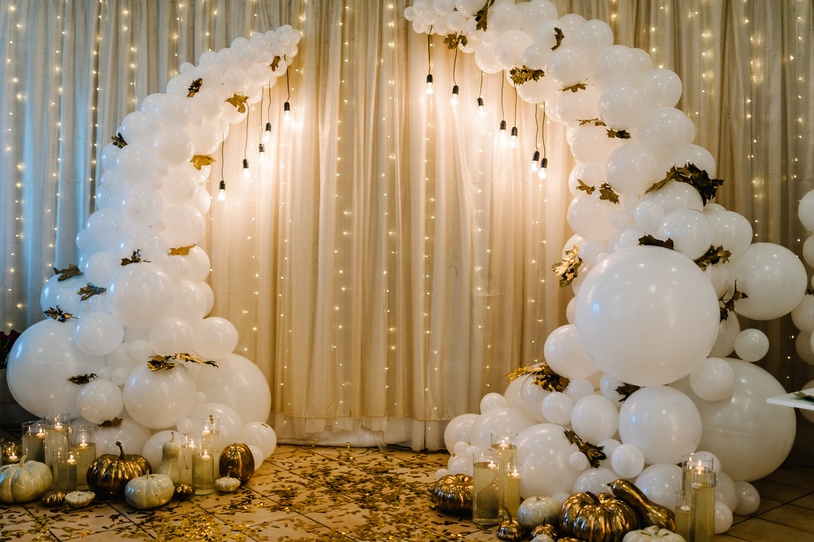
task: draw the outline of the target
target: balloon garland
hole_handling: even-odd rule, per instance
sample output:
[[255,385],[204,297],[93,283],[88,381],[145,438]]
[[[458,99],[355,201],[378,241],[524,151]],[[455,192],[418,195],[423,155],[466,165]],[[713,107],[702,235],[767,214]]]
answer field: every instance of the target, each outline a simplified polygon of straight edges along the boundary
[[[696,128],[686,114],[675,107],[683,91],[679,77],[669,69],[655,69],[647,52],[613,43],[612,30],[606,23],[572,14],[559,17],[552,1],[418,0],[403,13],[418,33],[442,35],[449,49],[474,54],[474,61],[484,74],[501,73],[527,103],[545,103],[549,118],[567,126],[567,142],[577,163],[567,180],[573,198],[566,218],[575,235],[564,245],[563,260],[552,267],[562,286],[572,286],[575,296],[568,308],[568,323],[549,333],[544,346],[546,362],[514,371],[505,394],[490,393],[482,398],[480,414],[464,414],[452,420],[445,430],[445,444],[451,455],[448,467],[436,474],[472,474],[472,455],[489,445],[490,433],[515,432],[523,498],[548,494],[562,500],[574,492],[611,493],[606,484],[618,478],[633,479],[650,499],[671,509],[680,486],[680,457],[700,449],[715,454],[721,471],[716,533],[729,529],[733,511],[753,513],[760,499],[750,482],[773,472],[789,454],[797,429],[793,410],[766,404],[765,399],[786,391],[769,373],[749,363],[761,359],[768,352],[768,338],[757,329],[741,330],[737,315],[759,320],[771,320],[791,312],[806,338],[798,344],[813,364],[814,296],[806,294],[807,277],[802,262],[789,250],[773,243],[753,243],[749,220],[710,201],[723,181],[716,179],[713,155],[693,142]],[[814,192],[801,201],[801,220],[814,231]],[[814,241],[809,238],[807,261],[814,262]],[[601,460],[594,462],[596,445],[602,449]]]
[[185,63],[167,85],[167,92],[147,95],[139,109],[128,114],[100,156],[104,171],[96,197],[97,209],[75,239],[80,252],[79,264],[56,271],[43,288],[40,303],[48,318],[28,328],[16,342],[8,360],[8,383],[15,400],[28,411],[41,417],[51,412],[68,412],[75,422],[99,424],[95,437],[98,454],[115,453],[117,441],[158,464],[163,443],[170,439],[172,432],[201,435],[201,420],[210,416],[220,418],[220,448],[236,441],[250,445],[258,465],[276,448],[276,435],[267,422],[272,397],[265,377],[255,363],[233,352],[238,342],[237,330],[227,319],[208,315],[215,299],[206,281],[210,266],[209,256],[197,244],[204,234],[210,196],[205,184],[217,149],[228,135],[229,125],[245,121],[249,105],[256,103],[284,75],[297,52],[302,33],[288,25],[234,40],[228,48],[203,53],[198,64]]

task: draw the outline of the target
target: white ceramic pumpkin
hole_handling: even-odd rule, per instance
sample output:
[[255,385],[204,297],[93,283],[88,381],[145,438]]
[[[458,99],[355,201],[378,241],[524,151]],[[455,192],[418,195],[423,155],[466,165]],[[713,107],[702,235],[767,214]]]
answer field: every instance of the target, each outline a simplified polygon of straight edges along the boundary
[[162,506],[171,500],[174,493],[175,487],[169,474],[149,474],[140,476],[128,482],[125,488],[124,496],[127,503],[136,508],[144,510],[149,509],[153,509]]
[[655,525],[653,525],[643,529],[630,531],[623,537],[622,542],[652,542],[657,539],[660,542],[686,542],[682,536],[670,530],[661,528]]
[[52,474],[50,468],[43,463],[35,461],[27,461],[24,455],[18,463],[0,467],[0,502],[9,504],[30,502],[41,497],[52,486]]
[[517,519],[520,524],[527,529],[530,530],[539,525],[546,524],[557,524],[562,503],[550,496],[535,496],[524,500],[519,507],[517,513]]

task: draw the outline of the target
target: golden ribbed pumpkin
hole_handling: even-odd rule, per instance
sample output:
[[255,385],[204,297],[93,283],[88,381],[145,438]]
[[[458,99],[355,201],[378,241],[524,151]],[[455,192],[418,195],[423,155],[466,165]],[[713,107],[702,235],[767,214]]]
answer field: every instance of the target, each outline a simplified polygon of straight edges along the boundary
[[124,491],[129,481],[143,475],[150,474],[152,469],[147,459],[137,454],[125,454],[121,442],[115,442],[121,452],[119,456],[112,454],[104,454],[94,460],[88,468],[87,477],[87,483],[91,490],[102,498],[120,498],[124,496]]
[[639,528],[639,518],[637,513],[628,503],[611,495],[604,494],[596,495],[590,492],[574,494],[565,501],[560,512],[560,535],[565,536],[572,536],[586,542],[621,542],[626,532]]
[[441,477],[434,483],[430,487],[433,501],[437,508],[442,511],[454,514],[472,514],[473,486],[473,477],[462,474],[450,474]]
[[671,531],[675,531],[675,516],[674,512],[665,507],[651,501],[647,497],[635,484],[623,479],[619,479],[609,484],[614,495],[628,503],[633,509],[637,511],[642,521],[642,525],[654,525]]
[[230,476],[239,479],[242,484],[247,483],[255,471],[255,466],[254,457],[248,445],[241,443],[233,443],[226,446],[221,453],[219,460],[219,473],[221,477]]

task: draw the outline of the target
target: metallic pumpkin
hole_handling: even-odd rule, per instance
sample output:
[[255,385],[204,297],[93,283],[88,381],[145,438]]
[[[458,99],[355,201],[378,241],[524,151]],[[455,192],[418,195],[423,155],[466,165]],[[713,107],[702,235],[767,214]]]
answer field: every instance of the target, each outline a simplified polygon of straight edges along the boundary
[[194,494],[194,487],[188,484],[181,483],[176,485],[174,491],[174,498],[179,501],[184,501],[190,499]]
[[61,506],[65,501],[66,496],[64,492],[57,490],[50,490],[43,495],[41,499],[41,503],[45,506],[51,508]]
[[242,485],[248,482],[255,470],[255,464],[253,455],[248,445],[241,443],[233,443],[226,446],[221,453],[219,460],[219,473],[221,477],[230,476],[239,479]]
[[654,525],[671,531],[675,531],[675,514],[667,508],[651,501],[647,497],[636,485],[626,480],[620,479],[609,484],[615,496],[625,501],[639,513],[642,525]]
[[450,474],[441,477],[435,482],[430,487],[433,502],[438,510],[454,514],[471,514],[472,510],[473,490],[473,477],[462,474]]
[[115,442],[121,452],[119,456],[112,454],[104,454],[94,460],[89,467],[87,473],[87,482],[90,489],[102,498],[120,498],[124,496],[125,487],[129,481],[143,475],[150,474],[152,470],[148,460],[139,454],[125,454],[121,442]]
[[560,535],[565,536],[571,536],[586,542],[621,542],[627,532],[640,527],[638,514],[628,503],[611,495],[604,494],[596,495],[590,492],[574,494],[564,502],[560,514]]

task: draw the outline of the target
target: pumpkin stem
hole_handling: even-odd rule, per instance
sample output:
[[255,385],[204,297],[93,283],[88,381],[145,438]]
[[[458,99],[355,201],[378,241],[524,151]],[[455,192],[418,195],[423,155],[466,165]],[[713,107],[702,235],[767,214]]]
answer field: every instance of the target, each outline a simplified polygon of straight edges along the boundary
[[117,446],[120,450],[120,459],[124,459],[125,457],[125,453],[122,445],[121,442],[117,441],[116,444]]

